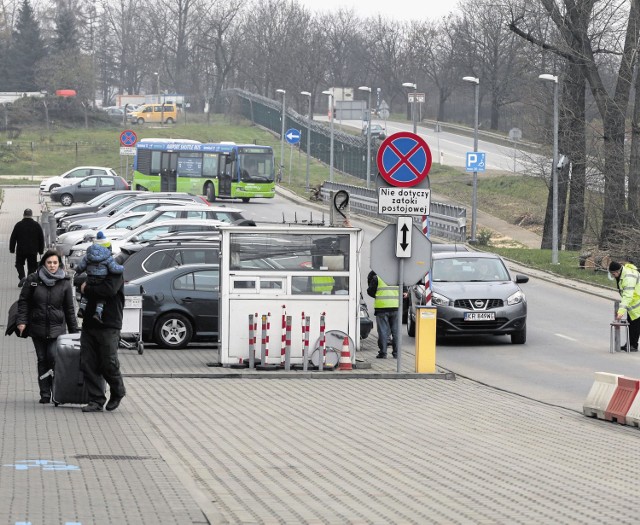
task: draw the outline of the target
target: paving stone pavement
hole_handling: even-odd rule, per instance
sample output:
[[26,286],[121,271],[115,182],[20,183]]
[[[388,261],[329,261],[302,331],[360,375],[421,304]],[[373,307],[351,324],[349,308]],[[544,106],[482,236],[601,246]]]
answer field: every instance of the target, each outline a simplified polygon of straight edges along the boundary
[[[205,364],[215,358],[215,349],[204,347],[174,352],[147,347],[143,355],[122,349],[121,360],[129,394],[114,413],[83,414],[77,406],[38,405],[35,353],[30,340],[4,337],[0,359],[0,523],[111,525],[116,524],[391,524],[637,524],[637,490],[640,475],[639,430],[587,418],[576,412],[543,404],[466,380],[397,379],[253,380],[220,376]],[[18,294],[12,256],[8,252],[8,234],[26,206],[38,208],[34,190],[6,189],[0,213],[0,260],[5,270],[0,277],[0,304],[4,316]],[[374,365],[393,370],[394,359]],[[370,343],[361,356],[376,352]]]

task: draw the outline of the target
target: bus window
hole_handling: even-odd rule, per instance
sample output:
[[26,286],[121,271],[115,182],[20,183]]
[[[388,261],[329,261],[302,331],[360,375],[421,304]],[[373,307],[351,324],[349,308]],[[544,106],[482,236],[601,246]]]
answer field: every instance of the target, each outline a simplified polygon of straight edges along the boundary
[[218,154],[212,154],[206,153],[203,155],[202,170],[202,176],[206,178],[215,178],[218,173]]

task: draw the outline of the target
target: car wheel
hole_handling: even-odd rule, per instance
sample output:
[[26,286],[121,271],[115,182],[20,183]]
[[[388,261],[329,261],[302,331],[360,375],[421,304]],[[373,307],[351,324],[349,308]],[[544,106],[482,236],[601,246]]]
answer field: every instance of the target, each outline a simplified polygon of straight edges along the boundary
[[170,117],[166,119],[166,123],[169,124],[173,124],[174,122],[174,120]]
[[73,197],[71,194],[65,193],[60,197],[60,201],[63,206],[70,206],[74,201]]
[[410,337],[415,337],[415,322],[411,313],[409,313],[407,317],[407,332]]
[[170,313],[164,315],[157,321],[154,332],[154,341],[160,346],[164,348],[177,349],[185,348],[191,340],[193,332],[191,323],[184,315],[177,313]]
[[526,342],[526,324],[525,327],[521,330],[511,333],[511,340],[512,344],[525,344]]
[[144,119],[140,117],[140,118],[137,119],[137,124],[141,124],[140,125],[144,124]]
[[210,202],[215,202],[216,198],[215,192],[213,184],[209,183],[210,184],[207,184],[205,192],[207,200]]
[[49,192],[53,191],[54,189],[60,187],[60,185],[58,184],[52,184],[49,188]]
[[241,198],[242,202],[247,203],[250,201],[250,198],[242,198],[242,200]]

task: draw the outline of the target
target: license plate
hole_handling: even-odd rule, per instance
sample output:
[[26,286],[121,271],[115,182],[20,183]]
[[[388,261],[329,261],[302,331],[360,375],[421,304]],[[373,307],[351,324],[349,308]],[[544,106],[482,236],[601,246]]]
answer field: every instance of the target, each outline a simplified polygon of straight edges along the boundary
[[464,321],[495,321],[495,312],[466,312],[464,316]]

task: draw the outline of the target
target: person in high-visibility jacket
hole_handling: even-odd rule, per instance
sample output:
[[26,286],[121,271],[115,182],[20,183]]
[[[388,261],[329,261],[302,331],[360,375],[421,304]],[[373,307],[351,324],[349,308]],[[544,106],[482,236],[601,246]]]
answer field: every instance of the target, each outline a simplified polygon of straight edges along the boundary
[[335,283],[335,279],[330,276],[315,276],[311,278],[312,292],[318,294],[331,294],[333,290]]
[[390,333],[392,336],[392,353],[393,357],[397,357],[398,349],[398,344],[400,340],[397,323],[397,316],[399,304],[398,286],[388,286],[375,272],[371,271],[368,277],[368,285],[367,292],[369,296],[375,299],[374,306],[375,310],[376,324],[378,335],[378,345],[379,351],[376,357],[382,359],[387,358],[387,346]]
[[[640,336],[640,274],[635,266],[630,263],[623,264],[612,260],[608,268],[610,276],[616,280],[618,289],[621,295],[621,299],[619,307],[616,314],[616,320],[621,320],[626,314],[629,325],[629,345],[632,352],[638,352],[638,343]],[[621,349],[626,351],[626,344]]]

